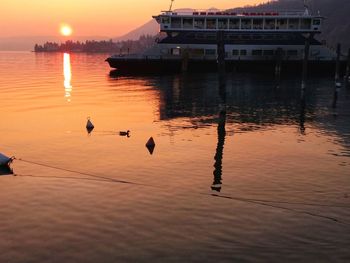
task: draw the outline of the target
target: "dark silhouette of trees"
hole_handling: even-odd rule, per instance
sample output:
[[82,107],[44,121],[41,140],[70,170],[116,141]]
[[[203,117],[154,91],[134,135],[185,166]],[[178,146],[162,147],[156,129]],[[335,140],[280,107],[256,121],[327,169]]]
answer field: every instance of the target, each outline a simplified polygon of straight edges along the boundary
[[110,52],[123,54],[130,53],[136,53],[144,50],[154,45],[155,44],[156,36],[144,35],[137,40],[131,40],[114,42],[111,40],[106,41],[102,41],[88,40],[84,42],[76,42],[69,40],[65,42],[60,44],[52,42],[47,42],[42,45],[35,44],[34,49],[35,52],[76,52],[99,53]]

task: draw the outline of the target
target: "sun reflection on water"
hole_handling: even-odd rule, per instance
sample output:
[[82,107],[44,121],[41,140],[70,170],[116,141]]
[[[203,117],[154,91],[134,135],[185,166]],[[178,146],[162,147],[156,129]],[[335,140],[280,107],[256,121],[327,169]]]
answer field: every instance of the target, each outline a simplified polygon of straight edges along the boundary
[[65,97],[66,97],[68,102],[70,102],[71,98],[70,100],[72,89],[71,81],[72,77],[71,68],[70,58],[70,54],[66,53],[64,53],[63,58],[63,69],[64,79]]

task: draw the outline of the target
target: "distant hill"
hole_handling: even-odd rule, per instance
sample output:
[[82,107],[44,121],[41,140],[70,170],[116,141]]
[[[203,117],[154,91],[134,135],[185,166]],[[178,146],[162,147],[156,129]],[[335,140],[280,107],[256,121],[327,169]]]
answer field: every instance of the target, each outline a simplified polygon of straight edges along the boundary
[[[113,38],[113,40],[117,41],[128,40],[136,40],[140,38],[140,36],[146,35],[150,35],[154,36],[155,35],[159,32],[159,24],[153,19],[152,19],[145,24],[141,26],[122,36]],[[185,8],[181,9],[177,9],[173,11],[182,12],[186,11],[188,12],[194,10],[189,8],[188,8]]]
[[113,38],[114,41],[132,40],[136,40],[140,38],[140,36],[145,35],[152,35],[152,36],[156,35],[159,31],[159,24],[153,19],[151,20],[145,24],[137,28],[122,36]]

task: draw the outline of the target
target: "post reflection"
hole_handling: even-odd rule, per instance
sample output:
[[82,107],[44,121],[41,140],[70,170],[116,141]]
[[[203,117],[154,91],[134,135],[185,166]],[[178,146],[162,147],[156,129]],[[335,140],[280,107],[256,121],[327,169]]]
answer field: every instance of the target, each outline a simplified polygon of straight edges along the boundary
[[305,89],[304,84],[303,82],[301,89],[301,96],[300,107],[299,124],[299,129],[301,134],[304,135],[305,135],[305,122],[306,108],[305,93]]
[[66,53],[64,53],[63,56],[63,69],[64,79],[65,97],[66,97],[68,102],[70,102],[71,98],[70,100],[72,89],[71,81],[72,77],[71,68],[70,58],[70,54]]
[[219,80],[219,95],[221,100],[220,107],[219,117],[218,121],[217,136],[218,141],[217,143],[216,152],[214,158],[215,161],[214,166],[214,172],[213,170],[214,179],[213,183],[210,188],[214,191],[220,192],[222,187],[222,163],[224,146],[226,134],[226,128],[225,130],[226,120],[226,86],[225,77],[222,75],[220,75]]

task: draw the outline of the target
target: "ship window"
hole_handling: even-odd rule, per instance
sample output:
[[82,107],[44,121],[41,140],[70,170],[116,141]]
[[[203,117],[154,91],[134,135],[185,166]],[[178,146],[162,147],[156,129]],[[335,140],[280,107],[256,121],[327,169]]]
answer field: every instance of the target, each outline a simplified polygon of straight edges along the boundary
[[262,50],[252,50],[252,55],[255,56],[262,56],[262,52],[263,54]]
[[239,50],[234,49],[233,51],[232,49],[232,55],[234,56],[238,56],[239,54]]
[[313,25],[315,25],[316,26],[321,24],[321,20],[320,19],[317,19],[313,20]]
[[188,33],[187,35],[186,33],[186,38],[190,39],[194,39],[195,38],[195,34],[193,33]]
[[247,50],[240,50],[240,55],[242,56],[246,56],[247,54]]
[[196,33],[196,38],[199,39],[205,39],[205,35],[202,33],[198,33],[197,35]]
[[177,56],[179,56],[181,53],[181,49],[179,48],[172,48],[171,50],[171,54]]
[[216,40],[217,37],[216,34],[207,34],[206,37],[208,40]]
[[291,29],[298,29],[299,25],[299,19],[289,19],[288,28]]
[[218,19],[218,28],[221,29],[227,29],[228,25],[228,20],[226,19]]
[[274,38],[277,40],[281,40],[285,37],[283,35],[277,34],[279,35],[275,35]]
[[238,19],[229,19],[229,29],[239,29],[240,27],[240,20]]
[[252,20],[250,19],[242,19],[241,22],[241,28],[244,29],[251,29],[252,25]]
[[202,18],[195,18],[194,21],[194,28],[199,29],[204,29],[204,21],[206,21]]
[[302,29],[305,29],[310,30],[311,26],[311,19],[303,19],[301,20],[301,24],[300,28]]
[[161,54],[166,55],[164,54],[168,54],[168,49],[161,49]]
[[296,50],[288,50],[287,53],[288,56],[297,56],[298,55],[298,51]]
[[170,18],[168,17],[163,17],[161,22],[164,24],[169,24],[170,22]]
[[183,21],[183,28],[190,29],[194,28],[193,27],[193,19],[191,18],[184,18]]
[[263,19],[253,19],[253,29],[263,29]]
[[264,56],[273,56],[274,55],[274,51],[272,50],[264,50],[263,52]]
[[214,49],[206,49],[205,51],[205,55],[215,55],[216,54],[216,50]]
[[204,49],[190,49],[190,55],[193,57],[200,57],[204,56]]
[[277,19],[277,22],[276,29],[287,29],[287,19]]
[[173,18],[175,17],[171,18],[171,27],[174,28],[181,28],[181,18]]
[[239,38],[239,36],[237,35],[230,35],[229,38],[233,40],[238,40]]
[[265,29],[269,30],[274,29],[275,29],[275,19],[266,19],[265,22]]
[[216,19],[207,19],[207,29],[216,29]]
[[253,35],[253,39],[256,40],[261,40],[263,38],[262,35]]

